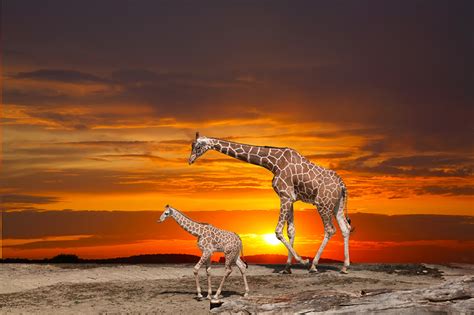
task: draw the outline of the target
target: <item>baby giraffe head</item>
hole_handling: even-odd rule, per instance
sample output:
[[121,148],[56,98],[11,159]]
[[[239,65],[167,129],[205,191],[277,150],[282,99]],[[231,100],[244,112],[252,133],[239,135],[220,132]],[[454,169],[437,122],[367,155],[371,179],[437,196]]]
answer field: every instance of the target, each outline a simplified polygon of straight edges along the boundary
[[159,218],[158,223],[164,222],[166,219],[172,215],[172,208],[168,205],[166,205],[165,209],[161,216],[160,215],[160,220]]
[[195,160],[201,156],[211,148],[211,144],[209,139],[203,136],[201,137],[199,136],[199,132],[196,132],[196,137],[192,144],[192,149],[191,154],[189,158],[189,164],[193,164]]

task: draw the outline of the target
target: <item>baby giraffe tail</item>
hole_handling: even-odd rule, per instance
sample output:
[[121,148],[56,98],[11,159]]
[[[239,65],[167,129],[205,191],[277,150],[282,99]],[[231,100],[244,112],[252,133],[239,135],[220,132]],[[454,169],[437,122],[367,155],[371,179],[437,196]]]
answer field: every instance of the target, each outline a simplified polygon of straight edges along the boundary
[[246,268],[247,270],[248,268],[248,264],[247,262],[243,260],[244,255],[243,248],[243,244],[241,239],[240,238],[240,236],[236,235],[239,237],[241,244],[240,253],[241,254],[239,258],[240,258],[241,261],[245,264]]
[[247,270],[248,268],[248,264],[247,262],[243,260],[244,255],[243,250],[243,245],[241,248],[241,255],[240,259],[242,260],[242,263],[243,261],[246,267]]

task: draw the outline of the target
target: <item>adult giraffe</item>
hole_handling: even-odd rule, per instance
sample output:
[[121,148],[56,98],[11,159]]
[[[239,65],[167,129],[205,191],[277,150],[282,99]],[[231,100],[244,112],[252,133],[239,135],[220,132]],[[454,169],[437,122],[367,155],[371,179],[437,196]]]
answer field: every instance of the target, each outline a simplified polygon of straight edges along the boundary
[[[296,252],[293,247],[295,234],[293,203],[298,200],[315,205],[322,219],[324,227],[324,238],[314,258],[309,272],[317,272],[316,266],[327,243],[335,232],[332,217],[335,216],[344,238],[344,263],[341,273],[347,273],[347,268],[350,264],[349,253],[349,236],[352,229],[349,217],[344,215],[347,199],[347,189],[341,178],[335,172],[314,164],[294,150],[289,148],[285,148],[262,146],[256,146],[201,136],[197,132],[196,137],[192,144],[192,150],[189,160],[189,165],[206,152],[211,149],[249,163],[259,165],[271,171],[274,175],[272,183],[273,188],[280,198],[281,207],[277,226],[275,232],[277,238],[288,248],[288,259],[283,273],[291,273],[292,256],[299,262],[305,265],[309,263],[308,259],[303,260]],[[289,242],[284,238],[283,229],[286,222]]]

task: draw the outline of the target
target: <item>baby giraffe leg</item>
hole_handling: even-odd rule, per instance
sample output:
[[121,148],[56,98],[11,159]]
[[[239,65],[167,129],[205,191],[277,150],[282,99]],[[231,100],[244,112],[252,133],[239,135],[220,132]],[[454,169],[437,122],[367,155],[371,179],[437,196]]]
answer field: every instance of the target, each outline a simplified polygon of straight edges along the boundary
[[211,259],[210,256],[206,263],[206,271],[208,283],[208,294],[206,298],[209,299],[211,299],[212,293],[211,276],[210,272],[211,268]]
[[210,252],[204,252],[197,264],[195,266],[193,272],[195,276],[196,286],[197,294],[197,298],[202,298],[201,290],[199,280],[199,273],[198,275],[199,270],[204,263],[210,258],[211,254]]
[[249,292],[249,289],[246,277],[246,269],[247,267],[245,263],[239,257],[236,262],[236,264],[240,271],[242,275],[244,283],[245,289],[244,297],[247,297]]

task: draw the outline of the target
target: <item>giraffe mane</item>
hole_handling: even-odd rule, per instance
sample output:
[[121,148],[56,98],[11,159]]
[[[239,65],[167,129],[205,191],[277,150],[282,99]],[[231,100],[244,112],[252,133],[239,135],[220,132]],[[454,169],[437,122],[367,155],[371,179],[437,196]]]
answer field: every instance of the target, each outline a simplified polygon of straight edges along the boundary
[[269,146],[263,146],[255,145],[247,143],[243,143],[227,140],[226,139],[214,138],[214,139],[218,140],[222,140],[227,142],[240,145],[244,145],[256,147],[270,148],[275,149],[287,149],[287,147],[283,147]]
[[209,223],[201,222],[199,222],[191,218],[187,215],[181,211],[177,209],[173,208],[172,209],[177,211],[186,218],[196,223],[204,225],[210,225]]
[[264,148],[279,149],[287,149],[287,147],[282,147],[268,146],[263,146]]

